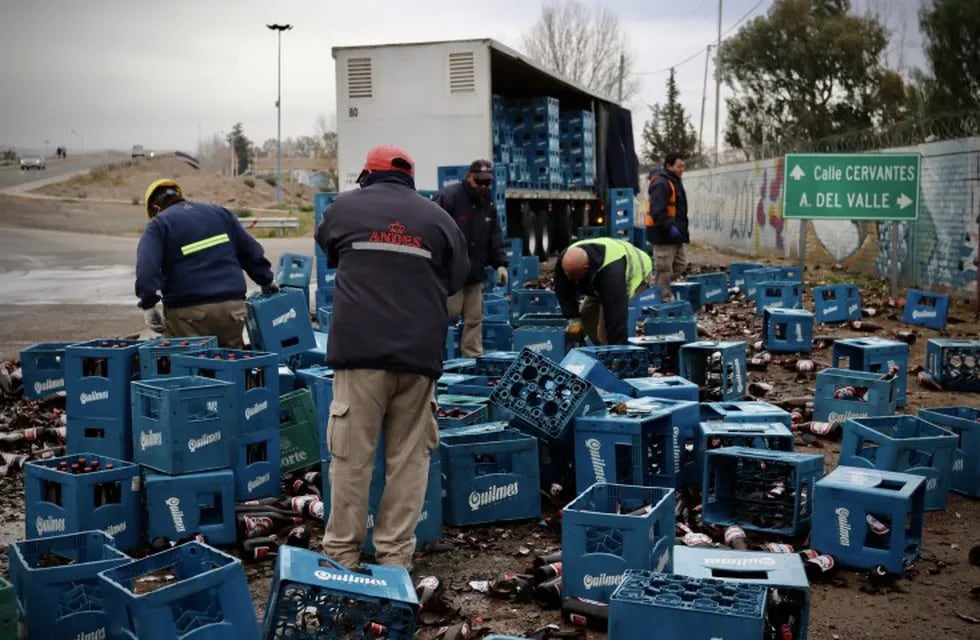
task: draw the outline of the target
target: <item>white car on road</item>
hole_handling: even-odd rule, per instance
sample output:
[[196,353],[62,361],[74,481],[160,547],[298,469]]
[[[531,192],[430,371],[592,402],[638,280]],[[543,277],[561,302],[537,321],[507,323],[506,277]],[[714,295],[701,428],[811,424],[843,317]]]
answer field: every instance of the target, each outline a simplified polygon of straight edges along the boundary
[[46,162],[44,158],[39,156],[29,157],[21,158],[20,165],[21,170],[28,170],[33,169],[42,170],[46,170]]

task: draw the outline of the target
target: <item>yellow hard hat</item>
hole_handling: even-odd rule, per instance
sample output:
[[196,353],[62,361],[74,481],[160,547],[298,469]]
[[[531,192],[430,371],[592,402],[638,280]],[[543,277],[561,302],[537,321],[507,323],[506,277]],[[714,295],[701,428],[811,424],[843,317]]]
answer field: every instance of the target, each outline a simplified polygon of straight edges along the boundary
[[166,188],[170,188],[176,191],[179,196],[183,199],[183,193],[181,187],[174,181],[170,179],[159,179],[150,184],[145,193],[144,202],[148,216],[149,217],[154,217],[155,213],[151,208],[151,199],[154,193],[159,189]]

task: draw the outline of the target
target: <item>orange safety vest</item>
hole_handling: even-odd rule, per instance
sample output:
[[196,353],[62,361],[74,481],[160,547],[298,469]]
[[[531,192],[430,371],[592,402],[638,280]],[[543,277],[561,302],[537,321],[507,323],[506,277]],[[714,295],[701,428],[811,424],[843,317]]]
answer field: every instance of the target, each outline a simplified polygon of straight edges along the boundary
[[[674,186],[670,180],[659,174],[649,179],[649,184],[652,186],[654,182],[660,179],[666,180],[670,193],[666,208],[666,213],[668,217],[672,219],[676,217],[676,191]],[[648,201],[647,212],[645,218],[646,226],[651,228],[655,224],[651,210],[652,200]]]

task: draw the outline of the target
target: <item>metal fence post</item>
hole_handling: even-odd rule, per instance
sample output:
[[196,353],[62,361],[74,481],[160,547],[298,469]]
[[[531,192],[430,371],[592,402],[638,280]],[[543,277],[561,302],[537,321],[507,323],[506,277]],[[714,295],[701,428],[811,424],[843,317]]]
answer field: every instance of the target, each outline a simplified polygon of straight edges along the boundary
[[798,243],[799,259],[799,264],[801,272],[801,281],[805,281],[806,255],[806,241],[808,219],[799,219],[799,239]]
[[890,254],[890,296],[893,300],[898,298],[899,268],[899,253],[898,249],[899,243],[899,221],[892,221],[890,227]]

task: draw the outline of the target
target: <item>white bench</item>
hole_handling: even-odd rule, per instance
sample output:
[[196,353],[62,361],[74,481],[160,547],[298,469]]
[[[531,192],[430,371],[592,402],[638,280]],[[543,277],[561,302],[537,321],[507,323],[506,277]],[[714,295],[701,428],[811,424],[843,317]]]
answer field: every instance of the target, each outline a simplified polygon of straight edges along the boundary
[[297,217],[255,217],[240,220],[246,229],[278,229],[283,232],[287,229],[298,229],[300,225]]

